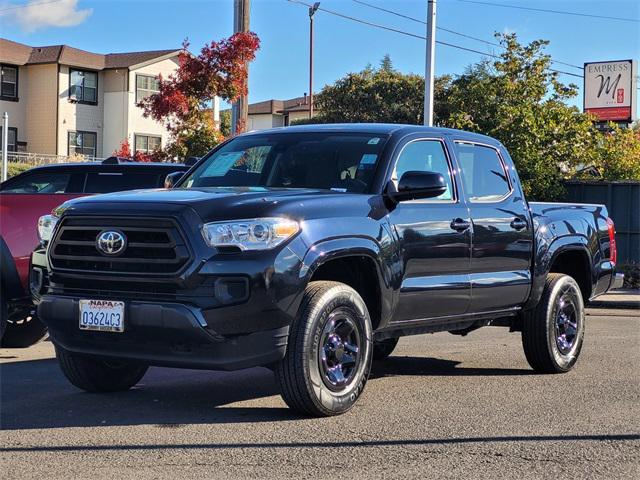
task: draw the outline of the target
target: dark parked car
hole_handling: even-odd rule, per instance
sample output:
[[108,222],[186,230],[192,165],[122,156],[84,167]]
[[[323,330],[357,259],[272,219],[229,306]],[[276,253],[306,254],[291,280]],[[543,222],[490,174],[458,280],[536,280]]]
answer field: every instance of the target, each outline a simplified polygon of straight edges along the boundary
[[169,190],[143,191],[73,200],[65,206],[48,247],[35,252],[31,286],[41,319],[48,325],[61,369],[73,385],[90,392],[125,390],[139,382],[149,365],[231,370],[262,365],[273,367],[287,405],[309,415],[334,415],[350,410],[364,389],[372,361],[391,354],[400,336],[442,331],[463,335],[490,324],[521,332],[525,356],[534,370],[547,373],[569,372],[579,357],[584,335],[584,302],[621,283],[615,272],[616,249],[613,225],[604,206],[526,202],[509,152],[495,139],[461,131],[413,126],[356,124],[294,127],[244,134],[217,147]]
[[[69,199],[92,194],[112,192],[124,190],[162,187],[168,173],[179,171],[186,171],[188,166],[173,164],[123,162],[114,156],[102,162],[58,164],[32,168],[0,184],[0,261],[1,265],[0,338],[4,347],[27,347],[45,336],[46,328],[34,315],[28,287],[30,253],[39,243],[37,226],[39,218]],[[6,333],[1,335],[6,326]]]

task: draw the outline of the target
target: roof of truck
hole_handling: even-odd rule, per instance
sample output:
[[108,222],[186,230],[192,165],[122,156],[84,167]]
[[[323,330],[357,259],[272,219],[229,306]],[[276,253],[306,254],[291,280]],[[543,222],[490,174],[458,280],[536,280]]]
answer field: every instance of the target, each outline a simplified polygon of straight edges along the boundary
[[333,124],[315,124],[299,125],[284,127],[279,127],[266,130],[249,131],[246,135],[261,134],[288,133],[338,132],[366,133],[383,135],[421,133],[441,136],[445,135],[454,137],[467,139],[494,145],[500,145],[499,141],[491,137],[476,133],[455,129],[439,127],[430,127],[418,125],[378,123],[337,123]]

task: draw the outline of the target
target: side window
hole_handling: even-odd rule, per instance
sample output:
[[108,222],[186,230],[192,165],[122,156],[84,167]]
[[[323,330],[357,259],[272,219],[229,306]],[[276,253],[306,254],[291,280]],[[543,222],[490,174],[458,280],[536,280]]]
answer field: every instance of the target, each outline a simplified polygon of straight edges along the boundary
[[441,173],[445,180],[448,189],[441,195],[432,200],[451,201],[453,198],[453,184],[451,172],[444,148],[443,142],[435,140],[421,140],[409,143],[403,149],[398,159],[392,176],[392,180],[397,183],[404,173],[408,171],[427,171]]
[[67,189],[71,175],[67,173],[42,172],[44,173],[34,173],[25,175],[20,178],[16,178],[4,188],[2,189],[2,193],[42,194],[68,193]]
[[456,153],[462,172],[462,180],[467,198],[472,201],[497,201],[510,192],[510,186],[504,166],[496,150],[491,147],[455,142]]
[[102,172],[100,173],[88,173],[85,188],[85,193],[107,193],[137,189],[158,188],[158,173],[138,173]]

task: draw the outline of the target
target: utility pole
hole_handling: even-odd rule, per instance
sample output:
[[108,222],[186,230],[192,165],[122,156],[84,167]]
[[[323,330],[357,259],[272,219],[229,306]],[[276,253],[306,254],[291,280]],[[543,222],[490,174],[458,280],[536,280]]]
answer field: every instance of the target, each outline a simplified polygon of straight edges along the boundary
[[309,120],[313,117],[314,110],[313,98],[314,100],[313,91],[313,63],[314,41],[314,15],[320,6],[320,2],[315,2],[313,6],[309,7],[310,31],[310,38],[309,69]]
[[[250,8],[250,0],[234,0],[234,33],[245,32],[249,32]],[[240,132],[236,132],[238,123],[241,123],[246,129],[248,125],[248,100],[247,95],[242,95],[232,106],[232,124],[231,126],[232,136]]]
[[6,181],[8,177],[8,132],[8,113],[4,111],[3,118],[2,141],[2,182]]
[[427,9],[427,26],[425,80],[424,111],[424,124],[427,126],[433,126],[433,106],[434,84],[435,56],[436,11],[436,0],[428,0]]

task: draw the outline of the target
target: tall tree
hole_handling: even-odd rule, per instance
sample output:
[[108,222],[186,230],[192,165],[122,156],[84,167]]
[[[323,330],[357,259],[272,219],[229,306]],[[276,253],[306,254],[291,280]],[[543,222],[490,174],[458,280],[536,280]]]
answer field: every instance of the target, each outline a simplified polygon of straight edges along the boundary
[[[423,124],[424,78],[418,75],[401,73],[394,69],[391,59],[387,54],[382,60],[378,69],[368,66],[360,72],[348,74],[331,85],[325,86],[315,99],[318,114],[314,121],[326,123],[335,122],[361,122]],[[444,92],[451,79],[447,75],[435,79],[436,99],[444,97]],[[437,101],[435,107],[437,122],[442,114],[446,112],[446,107],[441,101]]]
[[231,102],[247,92],[247,66],[254,58],[259,45],[259,39],[255,33],[246,33],[240,32],[220,41],[206,44],[198,55],[193,55],[188,52],[189,43],[185,41],[179,60],[178,70],[166,79],[161,78],[159,84],[159,92],[142,100],[137,104],[144,109],[144,115],[164,123],[172,135],[172,141],[165,151],[167,156],[185,158],[191,156],[201,156],[221,140],[222,136],[215,128],[208,108],[216,96]]
[[449,126],[483,133],[498,139],[504,144],[516,163],[525,191],[529,198],[552,199],[559,197],[563,193],[562,178],[573,174],[578,166],[592,164],[594,160],[594,143],[599,135],[593,127],[591,118],[576,107],[567,105],[566,101],[578,95],[578,87],[573,84],[565,84],[560,81],[557,73],[551,70],[551,57],[543,53],[548,41],[538,40],[524,46],[517,42],[516,34],[496,34],[497,38],[505,49],[498,60],[492,62],[484,60],[468,68],[466,72],[452,82],[446,94],[446,99],[450,112],[443,122]]

